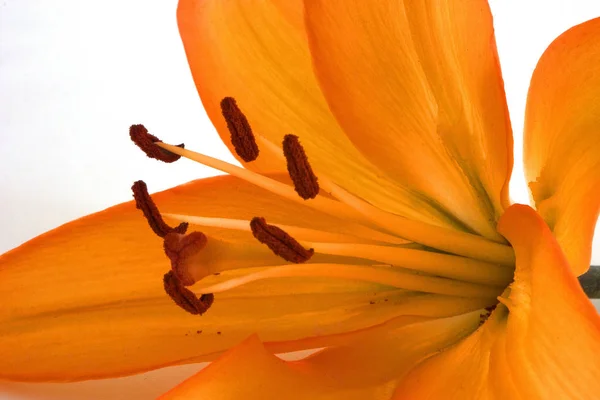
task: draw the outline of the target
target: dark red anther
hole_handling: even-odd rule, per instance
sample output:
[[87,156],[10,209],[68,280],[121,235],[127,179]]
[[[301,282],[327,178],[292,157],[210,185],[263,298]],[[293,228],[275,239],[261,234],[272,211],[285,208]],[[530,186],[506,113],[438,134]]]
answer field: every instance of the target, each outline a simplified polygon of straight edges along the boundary
[[204,248],[207,242],[207,237],[201,232],[192,232],[186,235],[171,233],[164,237],[164,250],[171,263],[172,270],[180,282],[185,286],[190,286],[194,284],[196,280],[190,274],[188,269],[185,264],[188,258],[196,254]]
[[318,179],[314,173],[303,148],[297,136],[288,134],[284,137],[283,146],[283,150],[287,163],[288,172],[294,184],[296,192],[305,200],[315,198],[319,192]]
[[237,154],[240,158],[246,162],[254,161],[259,156],[259,149],[250,125],[247,119],[238,106],[234,98],[230,97],[224,97],[220,104],[223,116],[227,124],[228,129],[230,133],[232,143]]
[[255,238],[262,243],[268,246],[271,251],[287,261],[295,263],[303,263],[309,260],[314,253],[313,249],[306,249],[292,237],[284,231],[276,226],[267,224],[265,219],[261,217],[254,217],[250,223],[251,230]]
[[207,311],[214,302],[214,296],[212,293],[202,294],[199,298],[190,290],[183,286],[183,285],[172,271],[170,271],[164,275],[163,282],[165,291],[177,305],[186,311],[194,315],[201,315]]
[[143,213],[151,229],[160,237],[164,237],[170,233],[176,233],[183,234],[186,232],[188,225],[186,222],[180,223],[177,227],[173,228],[166,224],[162,218],[161,214],[148,193],[147,186],[142,180],[135,182],[132,187],[133,194],[136,204],[136,208],[142,210]]
[[494,306],[489,306],[484,308],[484,310],[480,315],[480,319],[479,324],[480,326],[487,321],[487,320],[491,315],[493,311],[497,308],[497,305],[492,305]]
[[[131,126],[129,131],[131,140],[149,157],[168,163],[176,162],[181,156],[177,155],[158,146],[154,143],[163,142],[153,135],[149,134],[148,130],[141,124]],[[176,146],[184,149],[184,144],[180,144]]]

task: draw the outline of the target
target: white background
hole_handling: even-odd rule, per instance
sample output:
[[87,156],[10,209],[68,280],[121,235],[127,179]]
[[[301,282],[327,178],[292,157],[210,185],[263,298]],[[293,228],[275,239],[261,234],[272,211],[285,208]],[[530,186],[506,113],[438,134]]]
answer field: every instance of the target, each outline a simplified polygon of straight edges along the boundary
[[[215,171],[187,162],[166,165],[146,159],[128,139],[128,127],[134,123],[143,123],[167,142],[185,141],[186,146],[228,161],[233,161],[205,115],[191,79],[175,21],[176,0],[114,0],[92,1],[62,0],[1,0],[0,9],[0,254],[47,230],[84,215],[131,199],[130,186],[133,181],[143,178],[154,192],[194,179],[214,175]],[[600,15],[600,1],[593,0],[490,0],[494,12],[498,44],[515,135],[515,168],[511,191],[516,202],[528,202],[528,197],[520,163],[523,114],[529,79],[539,57],[553,39],[571,26]],[[127,385],[134,385],[141,398],[148,398],[197,368],[188,366],[113,382],[114,392],[83,396],[76,391],[82,388],[96,390],[105,383],[83,383],[72,385],[4,385],[0,391],[28,393],[26,398],[133,399]],[[597,233],[594,245],[594,263],[600,263],[600,237]]]

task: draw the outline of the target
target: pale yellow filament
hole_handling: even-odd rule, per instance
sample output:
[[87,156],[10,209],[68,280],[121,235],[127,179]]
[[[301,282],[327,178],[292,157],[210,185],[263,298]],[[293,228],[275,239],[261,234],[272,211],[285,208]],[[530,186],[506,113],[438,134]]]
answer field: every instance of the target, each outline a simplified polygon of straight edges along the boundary
[[[410,243],[404,239],[373,230],[360,225],[350,226],[351,234],[338,233],[281,224],[276,225],[298,240],[316,240],[326,242],[357,242],[374,243],[381,242],[402,245]],[[248,220],[197,216],[165,213],[163,217],[172,218],[180,222],[187,222],[195,225],[245,231],[250,231],[250,221]]]
[[160,142],[154,143],[160,147],[173,153],[240,178],[292,201],[299,203],[345,220],[362,221],[365,219],[351,208],[337,201],[321,196],[309,200],[305,200],[298,196],[293,187],[251,171],[203,154],[195,152],[175,146]]
[[362,214],[379,227],[408,240],[451,253],[463,256],[508,266],[515,266],[515,257],[513,249],[506,245],[490,241],[480,236],[436,226],[402,217],[382,210],[351,194],[331,182],[333,196]]
[[309,242],[303,241],[304,246],[314,248],[317,253],[363,258],[400,267],[421,271],[426,273],[469,282],[493,285],[507,285],[513,279],[513,271],[509,268],[464,257],[414,249],[398,247],[372,245],[368,244],[328,243]]

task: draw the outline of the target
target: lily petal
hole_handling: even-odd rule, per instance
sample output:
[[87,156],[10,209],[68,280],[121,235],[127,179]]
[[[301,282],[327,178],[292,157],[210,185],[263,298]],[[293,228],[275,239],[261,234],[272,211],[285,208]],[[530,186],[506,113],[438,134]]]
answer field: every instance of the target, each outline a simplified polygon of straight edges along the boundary
[[551,228],[564,251],[575,274],[583,274],[590,266],[592,240],[600,209],[600,108],[597,103],[600,86],[600,19],[594,19],[572,28],[561,35],[551,44],[542,56],[534,72],[528,96],[525,120],[524,155],[526,174],[537,209]]
[[[162,277],[171,267],[163,251],[162,240],[154,235],[134,203],[128,202],[66,224],[0,256],[0,294],[4,304],[0,313],[0,353],[2,357],[0,377],[4,379],[32,381],[53,380],[76,380],[124,375],[170,365],[210,359],[254,332],[259,332],[265,340],[277,342],[278,352],[311,347],[310,338],[339,334],[379,324],[395,316],[396,308],[392,302],[371,305],[372,297],[382,296],[389,288],[358,282],[335,282],[323,279],[276,280],[269,282],[270,292],[259,284],[217,295],[213,307],[204,316],[192,316],[177,308],[163,291]],[[179,213],[248,219],[255,212],[264,212],[264,216],[274,222],[284,221],[293,224],[311,223],[313,227],[344,226],[344,222],[295,203],[283,202],[276,196],[236,178],[221,176],[187,184],[152,196],[160,210]],[[218,228],[202,228],[206,233],[243,241],[242,233]],[[266,252],[265,260],[273,256]],[[315,287],[321,294],[314,294]]]
[[460,317],[422,322],[412,317],[403,317],[368,332],[344,346],[327,349],[305,359],[294,362],[285,362],[270,354],[261,344],[256,335],[250,338],[218,359],[205,369],[164,395],[161,399],[195,399],[199,398],[244,399],[286,398],[293,399],[389,399],[394,389],[395,381],[423,358],[454,342],[457,338],[470,332],[477,327],[478,315],[469,314]]
[[[448,225],[452,223],[446,215],[420,195],[395,184],[361,154],[350,141],[331,114],[314,75],[303,22],[302,0],[280,0],[252,2],[241,0],[180,0],[178,8],[178,24],[194,80],[206,111],[225,143],[232,149],[228,132],[218,105],[223,97],[234,96],[255,132],[281,148],[284,135],[291,133],[298,136],[318,177],[320,171],[326,172],[328,177],[347,190],[382,208],[419,220]],[[261,153],[255,162],[243,164],[248,168],[262,171],[285,170],[285,166],[261,146]]]
[[508,209],[499,224],[499,231],[513,244],[517,259],[515,281],[501,298],[501,303],[478,331],[461,342],[438,355],[427,360],[409,374],[398,388],[394,399],[462,399],[467,398],[490,399],[532,399],[553,398],[586,399],[596,398],[600,389],[600,361],[597,356],[600,351],[600,317],[581,289],[559,246],[543,220],[530,207],[516,204]]
[[4,399],[23,400],[104,400],[108,399],[115,400],[142,400],[155,399],[163,393],[199,371],[205,365],[201,363],[170,367],[126,377],[63,383],[40,383],[20,382],[0,381],[0,391]]
[[345,132],[368,159],[398,181],[434,200],[472,229],[490,237],[495,237],[494,223],[508,204],[507,186],[512,167],[512,136],[496,48],[490,11],[486,0],[452,1],[404,1],[400,0],[376,2],[335,0],[305,0],[307,32],[314,66],[321,87],[331,109]]
[[454,317],[411,323],[410,317],[402,317],[364,335],[343,346],[328,348],[307,358],[303,363],[318,375],[326,376],[331,380],[339,383],[348,388],[371,386],[376,387],[384,383],[400,379],[424,359],[454,343],[461,338],[471,334],[479,325],[479,311]]
[[[320,385],[319,377],[302,370],[300,366],[280,360],[265,349],[258,337],[254,335],[227,353],[196,375],[159,398],[163,400],[178,399],[176,400],[212,398],[227,400],[242,399],[271,399],[284,398],[292,400],[311,399],[364,399],[364,392],[356,396],[346,393],[333,393]],[[384,396],[374,397],[382,400],[388,398],[391,392],[389,387],[383,387]]]

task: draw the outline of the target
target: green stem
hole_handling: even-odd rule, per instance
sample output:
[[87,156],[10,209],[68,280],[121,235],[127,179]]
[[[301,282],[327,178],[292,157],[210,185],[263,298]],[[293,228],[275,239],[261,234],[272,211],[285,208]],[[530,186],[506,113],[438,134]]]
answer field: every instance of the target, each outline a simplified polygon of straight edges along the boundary
[[600,299],[600,266],[591,266],[589,270],[584,274],[579,277],[579,281],[583,289],[587,296],[591,299]]

